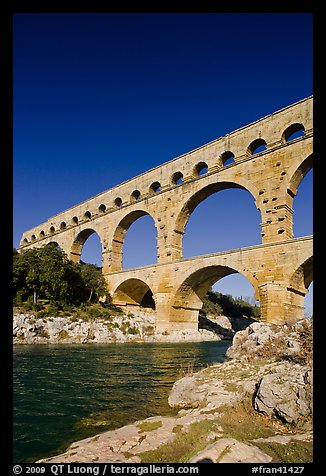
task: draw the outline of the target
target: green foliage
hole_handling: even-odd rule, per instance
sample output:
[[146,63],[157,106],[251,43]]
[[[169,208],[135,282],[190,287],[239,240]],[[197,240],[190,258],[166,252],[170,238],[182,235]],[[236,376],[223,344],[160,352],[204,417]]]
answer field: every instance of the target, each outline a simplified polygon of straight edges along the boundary
[[292,441],[286,444],[282,444],[274,442],[256,442],[255,445],[259,447],[263,451],[268,454],[273,458],[272,461],[274,463],[308,463],[313,462],[313,446],[312,442],[300,441]]
[[[52,312],[56,313],[65,306],[79,305],[88,302],[97,302],[100,297],[108,294],[105,281],[100,268],[92,264],[75,263],[69,260],[63,251],[52,245],[46,245],[40,248],[31,249],[21,253],[13,252],[13,290],[14,304],[22,306],[26,310],[41,311],[44,304],[48,303],[53,306]],[[50,313],[51,309],[47,308]]]
[[225,437],[229,437],[237,439],[237,440],[246,442],[256,438],[266,438],[273,435],[275,431],[271,421],[254,410],[249,395],[241,401],[236,403],[233,406],[229,406],[221,415],[219,419],[219,424],[222,426]]
[[235,299],[228,295],[224,295],[218,292],[209,291],[206,295],[203,301],[203,306],[202,311],[205,315],[207,314],[218,315],[223,315],[231,317],[243,317],[243,316],[256,318],[260,316],[260,308],[257,306],[253,306],[244,301],[240,299]]
[[154,450],[150,450],[139,454],[142,463],[181,463],[188,462],[190,458],[206,447],[209,443],[208,436],[214,428],[215,422],[212,420],[203,420],[192,424],[191,424],[187,431],[182,431],[180,427],[176,432],[175,430],[176,436],[171,442],[163,444]]
[[162,421],[156,421],[152,422],[144,422],[137,425],[137,426],[142,432],[146,432],[155,430],[161,427],[162,427]]

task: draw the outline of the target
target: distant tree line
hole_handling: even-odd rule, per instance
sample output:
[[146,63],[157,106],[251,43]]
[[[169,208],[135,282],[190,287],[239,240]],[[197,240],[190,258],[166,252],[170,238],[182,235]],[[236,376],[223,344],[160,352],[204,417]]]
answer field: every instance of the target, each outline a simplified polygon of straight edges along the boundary
[[260,306],[252,305],[245,301],[238,298],[233,299],[231,295],[226,295],[210,290],[206,295],[203,301],[202,314],[207,315],[207,314],[214,315],[224,315],[228,317],[240,317],[244,316],[248,317],[257,318],[260,316]]
[[29,302],[33,304],[32,308],[37,309],[39,303],[43,301],[55,305],[60,308],[69,305],[79,305],[83,303],[97,302],[100,296],[107,295],[106,284],[100,268],[93,264],[75,263],[69,260],[66,254],[60,249],[54,245],[50,244],[39,248],[30,249],[19,254],[15,248],[13,251],[13,292],[14,304],[17,306],[23,303]]

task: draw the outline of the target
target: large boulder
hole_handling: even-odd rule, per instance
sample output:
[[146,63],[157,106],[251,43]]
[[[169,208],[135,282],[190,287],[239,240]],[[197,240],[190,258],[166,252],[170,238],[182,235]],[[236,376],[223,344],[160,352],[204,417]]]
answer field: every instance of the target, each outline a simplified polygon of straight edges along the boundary
[[303,366],[296,364],[282,363],[271,369],[271,373],[263,376],[258,383],[256,392],[254,396],[253,403],[255,410],[271,417],[276,417],[285,422],[290,423],[298,423],[300,419],[306,419],[312,416],[312,369],[307,366]]

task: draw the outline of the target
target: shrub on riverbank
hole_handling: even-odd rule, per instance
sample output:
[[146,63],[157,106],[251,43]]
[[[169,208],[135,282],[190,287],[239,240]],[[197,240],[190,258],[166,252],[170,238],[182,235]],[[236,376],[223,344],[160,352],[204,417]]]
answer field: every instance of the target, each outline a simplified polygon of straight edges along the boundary
[[78,306],[83,303],[97,302],[101,296],[109,296],[104,277],[100,268],[93,264],[75,263],[69,260],[66,254],[51,243],[40,248],[31,249],[19,254],[14,248],[13,265],[13,291],[14,305],[21,306],[26,310],[40,311],[44,309],[43,304],[49,303],[61,310],[66,306]]
[[14,314],[32,314],[36,318],[59,317],[68,317],[73,316],[72,319],[77,320],[81,319],[86,322],[90,321],[94,321],[98,319],[110,320],[112,317],[116,316],[123,315],[123,311],[119,307],[112,305],[104,306],[98,303],[85,303],[78,306],[59,306],[52,304],[38,304],[37,307],[24,303],[14,307]]
[[218,316],[222,315],[232,317],[241,317],[256,318],[260,317],[260,306],[252,305],[245,301],[241,299],[237,298],[236,299],[229,295],[225,295],[218,292],[209,291],[206,295],[203,301],[202,314],[205,315],[214,315]]

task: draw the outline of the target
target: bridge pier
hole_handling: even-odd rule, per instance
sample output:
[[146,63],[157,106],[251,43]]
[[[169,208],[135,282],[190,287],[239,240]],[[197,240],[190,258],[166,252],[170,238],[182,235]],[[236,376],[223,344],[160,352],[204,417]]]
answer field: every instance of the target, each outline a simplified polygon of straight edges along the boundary
[[305,296],[308,292],[307,289],[302,290],[299,289],[287,288],[284,305],[286,320],[290,321],[290,322],[298,320],[298,316],[304,317],[304,309],[305,311],[304,300]]
[[268,323],[274,323],[276,324],[284,322],[285,318],[284,313],[284,304],[286,291],[286,287],[283,283],[273,282],[267,282],[260,285],[259,288],[260,305],[261,313],[261,321]]

